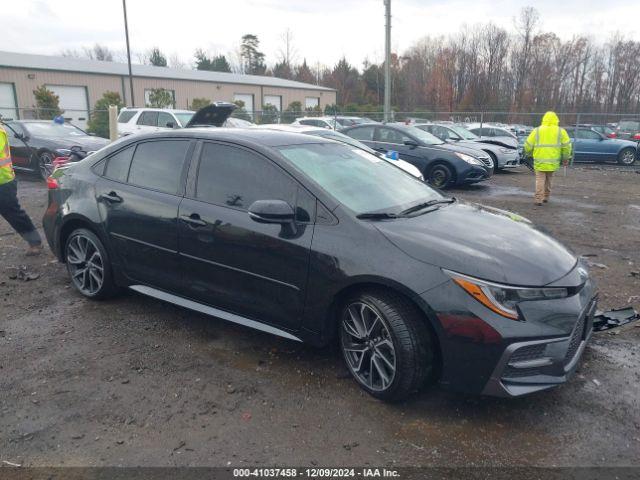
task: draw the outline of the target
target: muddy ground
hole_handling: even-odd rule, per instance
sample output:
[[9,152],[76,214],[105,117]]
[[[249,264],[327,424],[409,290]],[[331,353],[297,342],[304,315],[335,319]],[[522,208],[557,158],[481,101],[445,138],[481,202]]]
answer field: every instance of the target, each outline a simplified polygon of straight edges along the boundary
[[[632,325],[594,336],[576,376],[562,388],[518,399],[500,399],[458,395],[433,387],[400,405],[386,405],[364,394],[347,376],[338,354],[330,349],[318,350],[181,309],[132,293],[107,302],[89,302],[70,288],[65,269],[48,252],[39,258],[24,258],[21,239],[0,218],[0,460],[25,465],[87,466],[262,465],[439,465],[640,465],[640,328]],[[601,307],[640,306],[640,279],[629,274],[640,269],[640,176],[632,170],[620,170],[614,167],[595,170],[582,167],[556,179],[552,203],[537,209],[531,199],[533,176],[524,169],[496,176],[488,183],[451,192],[456,196],[515,211],[542,225],[580,254],[591,254],[592,271],[599,284]],[[19,192],[24,206],[39,224],[47,202],[45,185],[22,175]],[[24,265],[41,276],[29,282],[8,279],[8,267]]]

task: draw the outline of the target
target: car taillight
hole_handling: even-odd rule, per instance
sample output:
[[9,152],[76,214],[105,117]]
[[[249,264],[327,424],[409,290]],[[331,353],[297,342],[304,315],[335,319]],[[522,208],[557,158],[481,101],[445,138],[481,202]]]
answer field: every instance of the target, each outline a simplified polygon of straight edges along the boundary
[[610,138],[616,138],[617,136],[618,135],[614,132],[615,133],[611,133],[607,135],[609,139]]
[[634,134],[632,138],[635,140],[640,140],[640,133],[635,133],[637,134]]
[[59,184],[58,180],[50,176],[49,176],[46,181],[48,189],[57,189],[59,188]]
[[55,167],[53,168],[58,167],[67,164],[69,160],[69,157],[59,156],[60,157],[55,157],[52,162],[52,165]]

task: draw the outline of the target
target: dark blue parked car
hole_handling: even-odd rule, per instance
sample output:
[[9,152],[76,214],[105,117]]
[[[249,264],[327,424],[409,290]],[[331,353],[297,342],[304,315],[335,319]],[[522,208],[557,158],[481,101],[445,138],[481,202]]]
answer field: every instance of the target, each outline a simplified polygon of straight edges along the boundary
[[574,160],[579,162],[583,161],[594,162],[603,162],[612,161],[624,165],[633,165],[636,161],[638,154],[637,142],[619,139],[609,138],[591,128],[579,127],[576,132],[576,127],[566,127],[567,132],[572,140],[574,147]]

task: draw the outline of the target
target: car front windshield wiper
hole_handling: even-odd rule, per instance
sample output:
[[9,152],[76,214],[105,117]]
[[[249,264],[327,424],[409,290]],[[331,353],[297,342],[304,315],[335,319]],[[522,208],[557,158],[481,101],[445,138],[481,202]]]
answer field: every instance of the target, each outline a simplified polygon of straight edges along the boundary
[[390,212],[366,212],[357,215],[356,218],[361,219],[370,219],[375,220],[394,219],[399,217],[400,215]]
[[447,204],[454,203],[456,200],[455,196],[450,198],[435,199],[425,202],[416,205],[408,208],[400,212],[398,215],[406,215],[417,212],[424,209],[437,205],[442,204]]

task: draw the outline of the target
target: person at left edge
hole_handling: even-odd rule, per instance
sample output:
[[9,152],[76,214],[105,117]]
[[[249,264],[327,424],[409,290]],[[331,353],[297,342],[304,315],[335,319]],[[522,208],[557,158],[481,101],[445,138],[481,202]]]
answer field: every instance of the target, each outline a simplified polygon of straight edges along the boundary
[[10,152],[8,137],[4,128],[0,125],[0,214],[12,227],[29,245],[26,255],[31,256],[40,254],[42,250],[42,242],[39,234],[30,218],[24,210],[20,206],[17,195],[17,182],[13,168]]

